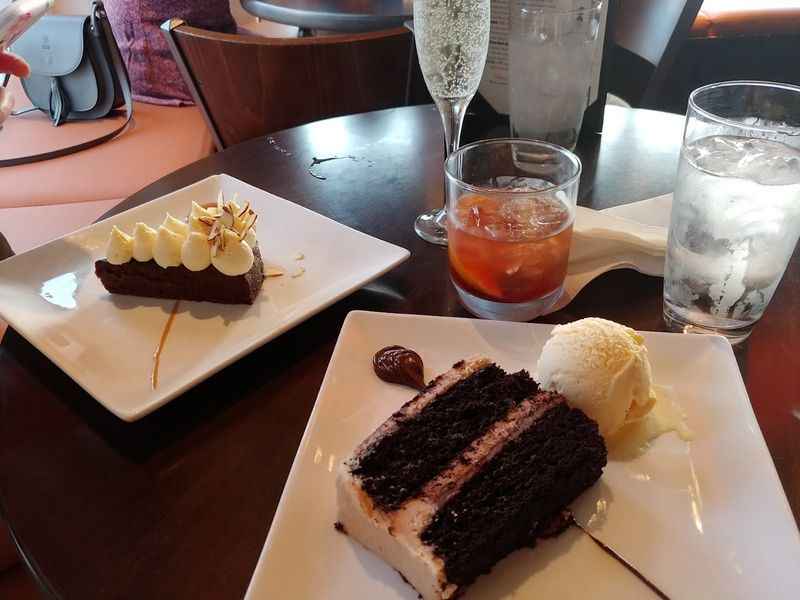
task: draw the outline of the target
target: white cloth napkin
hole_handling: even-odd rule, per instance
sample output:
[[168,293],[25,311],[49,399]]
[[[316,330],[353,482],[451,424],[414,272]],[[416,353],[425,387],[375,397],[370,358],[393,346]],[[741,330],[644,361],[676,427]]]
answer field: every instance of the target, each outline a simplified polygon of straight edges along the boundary
[[600,211],[578,207],[576,214],[568,271],[562,296],[550,312],[554,312],[568,305],[589,282],[600,275],[613,269],[630,268],[645,274],[662,277],[672,199],[672,193],[657,197]]

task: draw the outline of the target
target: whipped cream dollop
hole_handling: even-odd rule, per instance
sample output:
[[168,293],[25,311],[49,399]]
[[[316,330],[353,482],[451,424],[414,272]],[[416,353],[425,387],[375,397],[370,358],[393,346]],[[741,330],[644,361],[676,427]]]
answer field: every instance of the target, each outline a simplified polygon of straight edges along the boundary
[[[181,257],[182,247],[186,238],[179,233],[173,231],[163,224],[158,228],[158,232],[153,250],[153,258],[157,264],[163,268],[179,266],[182,264]],[[171,215],[167,215],[167,219],[171,219]]]
[[236,276],[246,273],[251,269],[254,261],[253,249],[257,243],[254,225],[257,217],[248,204],[240,207],[235,200],[225,201],[220,193],[216,206],[203,207],[193,201],[188,221],[180,220],[168,213],[160,226],[156,230],[141,222],[136,224],[131,236],[114,226],[108,241],[106,256],[109,263],[119,265],[134,260],[141,262],[153,260],[162,268],[184,266],[191,271],[201,271],[212,266],[225,275]]
[[114,226],[111,233],[107,250],[107,261],[112,264],[117,265],[123,264],[129,262],[133,255],[133,238]]
[[133,234],[133,258],[140,262],[146,262],[153,259],[153,250],[157,236],[157,231],[143,223],[139,222],[135,226]]

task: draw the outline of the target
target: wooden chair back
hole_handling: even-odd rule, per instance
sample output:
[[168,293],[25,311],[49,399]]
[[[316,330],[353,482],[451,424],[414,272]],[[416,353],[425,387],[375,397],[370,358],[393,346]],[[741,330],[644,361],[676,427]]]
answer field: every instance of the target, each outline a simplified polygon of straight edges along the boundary
[[367,33],[300,38],[268,38],[211,32],[189,26],[179,19],[172,19],[161,26],[189,90],[203,113],[218,149],[279,130],[330,117],[400,106],[407,104],[410,56],[413,41],[410,32],[404,28]]
[[609,53],[610,67],[607,71],[607,83],[608,91],[623,98],[634,106],[654,108],[658,107],[658,96],[681,47],[688,37],[692,24],[701,8],[703,0],[616,0],[610,15],[612,21],[610,31],[613,44]]

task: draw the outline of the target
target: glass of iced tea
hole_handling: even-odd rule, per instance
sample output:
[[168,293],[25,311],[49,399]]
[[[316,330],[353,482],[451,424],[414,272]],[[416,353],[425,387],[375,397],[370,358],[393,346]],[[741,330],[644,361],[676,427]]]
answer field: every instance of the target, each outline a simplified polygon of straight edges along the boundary
[[448,223],[448,247],[451,278],[464,306],[478,317],[518,321],[527,321],[547,312],[561,296],[567,268],[581,167],[580,159],[565,148],[545,142],[521,139],[494,139],[469,144],[450,155],[445,164]]

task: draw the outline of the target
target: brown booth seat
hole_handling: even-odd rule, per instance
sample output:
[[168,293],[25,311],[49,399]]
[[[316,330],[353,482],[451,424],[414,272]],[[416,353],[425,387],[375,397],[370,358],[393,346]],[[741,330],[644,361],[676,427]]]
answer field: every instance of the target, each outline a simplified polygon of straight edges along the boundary
[[706,0],[691,29],[690,38],[709,38],[743,36],[755,36],[779,34],[797,34],[800,30],[800,0]]

